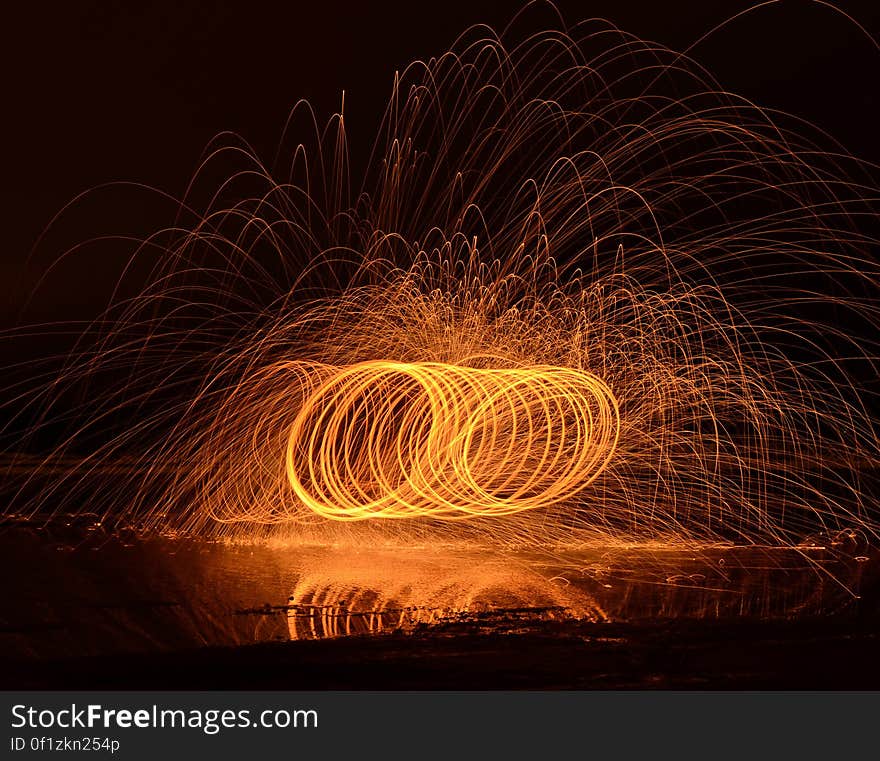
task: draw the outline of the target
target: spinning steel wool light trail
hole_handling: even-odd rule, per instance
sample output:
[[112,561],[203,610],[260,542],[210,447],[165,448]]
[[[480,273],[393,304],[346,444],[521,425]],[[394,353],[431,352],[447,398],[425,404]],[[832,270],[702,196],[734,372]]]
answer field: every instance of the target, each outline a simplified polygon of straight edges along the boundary
[[337,520],[380,518],[498,516],[563,502],[588,486],[599,474],[613,454],[618,431],[616,401],[603,381],[584,372],[552,367],[481,369],[436,363],[407,364],[369,361],[335,372],[304,401],[291,429],[287,450],[287,474],[296,499],[320,515]]
[[321,130],[307,103],[293,109],[274,168],[265,167],[237,138],[212,146],[179,209],[177,225],[140,242],[125,271],[150,273],[123,279],[110,305],[63,361],[7,390],[8,483],[16,484],[8,512],[32,516],[87,511],[120,525],[254,539],[279,530],[296,539],[362,543],[471,541],[510,546],[608,541],[792,543],[815,531],[852,530],[877,537],[877,515],[872,502],[880,458],[877,430],[878,200],[875,167],[852,156],[810,125],[726,92],[694,60],[595,20],[534,35],[519,16],[501,35],[475,26],[447,53],[399,72],[371,157],[363,170],[351,169],[343,113]]

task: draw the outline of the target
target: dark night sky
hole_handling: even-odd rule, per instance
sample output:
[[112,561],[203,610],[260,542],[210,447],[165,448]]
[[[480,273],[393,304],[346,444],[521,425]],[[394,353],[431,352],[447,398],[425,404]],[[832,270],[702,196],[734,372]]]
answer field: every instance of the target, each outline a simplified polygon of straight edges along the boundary
[[[35,2],[4,10],[4,129],[5,237],[0,273],[5,325],[20,302],[22,264],[32,244],[56,211],[81,190],[112,180],[134,180],[180,194],[208,140],[221,130],[236,130],[264,156],[271,157],[289,109],[300,97],[310,99],[322,118],[338,108],[341,90],[346,89],[346,123],[355,151],[369,147],[396,68],[444,51],[465,28],[476,21],[502,26],[519,4],[486,0],[447,0],[435,4],[388,0],[380,2],[196,2],[181,0],[131,4],[80,0],[76,2]],[[826,128],[856,154],[880,162],[877,141],[879,51],[855,27],[833,11],[803,0],[762,8],[734,22],[693,52],[726,86],[764,104],[793,111]],[[562,0],[557,3],[569,22],[594,15],[609,18],[622,28],[680,49],[750,3],[682,0]],[[77,215],[76,226],[61,240],[48,239],[37,262],[48,260],[79,239],[121,229],[148,234],[154,221],[130,199],[120,198]],[[92,270],[66,269],[50,283],[32,314],[40,319],[82,315],[106,284]],[[880,37],[880,2],[841,2],[873,36]]]

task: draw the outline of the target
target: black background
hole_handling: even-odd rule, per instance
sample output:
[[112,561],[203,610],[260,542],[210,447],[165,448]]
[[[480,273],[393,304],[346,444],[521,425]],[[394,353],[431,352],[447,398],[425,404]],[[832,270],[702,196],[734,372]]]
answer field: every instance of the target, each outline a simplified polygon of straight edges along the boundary
[[[11,324],[46,265],[68,247],[95,235],[123,231],[145,236],[171,220],[158,218],[125,193],[102,194],[98,205],[85,204],[66,219],[63,232],[45,238],[26,267],[27,255],[56,212],[81,191],[112,180],[131,180],[181,195],[209,139],[225,129],[237,132],[267,159],[274,154],[288,111],[300,97],[311,101],[322,121],[338,108],[345,89],[346,125],[355,155],[369,149],[396,70],[413,60],[442,53],[468,25],[482,22],[501,28],[521,4],[486,0],[450,0],[434,4],[396,0],[377,2],[194,2],[190,0],[126,3],[83,1],[21,4],[4,9],[3,172],[5,191],[2,256],[2,323]],[[856,155],[880,161],[877,122],[880,49],[842,13],[809,1],[784,1],[752,10],[712,34],[692,52],[728,88],[766,105],[797,113],[824,128]],[[556,3],[568,23],[593,16],[606,17],[625,30],[680,50],[753,3],[680,0],[563,0]],[[47,278],[25,314],[25,321],[81,318],[94,314],[119,271],[106,263],[73,259]],[[838,5],[875,37],[880,37],[880,2],[848,2]]]

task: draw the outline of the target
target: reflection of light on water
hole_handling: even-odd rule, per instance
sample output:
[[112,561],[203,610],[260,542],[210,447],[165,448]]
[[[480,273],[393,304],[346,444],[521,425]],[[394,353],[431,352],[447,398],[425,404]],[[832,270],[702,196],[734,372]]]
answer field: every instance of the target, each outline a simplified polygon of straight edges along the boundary
[[863,573],[872,563],[863,562],[855,546],[840,547],[841,542],[829,541],[829,546],[802,549],[717,547],[691,551],[638,548],[576,551],[550,554],[394,549],[349,552],[342,548],[315,550],[298,555],[296,579],[284,610],[291,639],[310,639],[401,632],[520,631],[550,622],[656,621],[673,619],[772,618],[825,615],[858,607],[863,577],[872,579],[875,572]]
[[518,621],[543,621],[567,618],[592,621],[605,620],[605,613],[588,592],[571,586],[507,559],[482,560],[468,555],[436,555],[419,558],[386,552],[351,555],[332,554],[316,561],[298,578],[286,609],[291,639],[318,638],[414,630],[420,627],[446,623],[490,621],[495,629],[501,624],[515,626]]
[[430,636],[532,632],[548,636],[593,636],[608,622],[638,628],[664,621],[771,620],[855,615],[876,620],[880,590],[880,556],[855,534],[824,535],[802,548],[617,546],[531,551],[496,551],[474,545],[441,547],[417,545],[364,549],[343,544],[318,545],[267,543],[235,544],[107,532],[103,526],[55,524],[40,528],[21,526],[0,532],[0,567],[9,581],[0,618],[0,643],[5,657],[54,658],[274,641],[399,633]]

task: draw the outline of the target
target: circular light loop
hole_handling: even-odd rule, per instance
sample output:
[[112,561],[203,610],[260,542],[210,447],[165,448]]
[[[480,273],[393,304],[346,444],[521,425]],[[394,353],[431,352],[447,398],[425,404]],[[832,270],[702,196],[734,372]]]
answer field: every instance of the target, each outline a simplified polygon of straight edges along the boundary
[[373,361],[329,370],[328,376],[309,393],[290,428],[286,456],[286,475],[296,497],[312,511],[331,520],[346,521],[427,517],[450,520],[479,516],[500,516],[557,504],[573,497],[600,474],[614,454],[619,434],[619,411],[613,392],[600,378],[582,370],[551,366],[481,369],[435,362],[413,363]]

